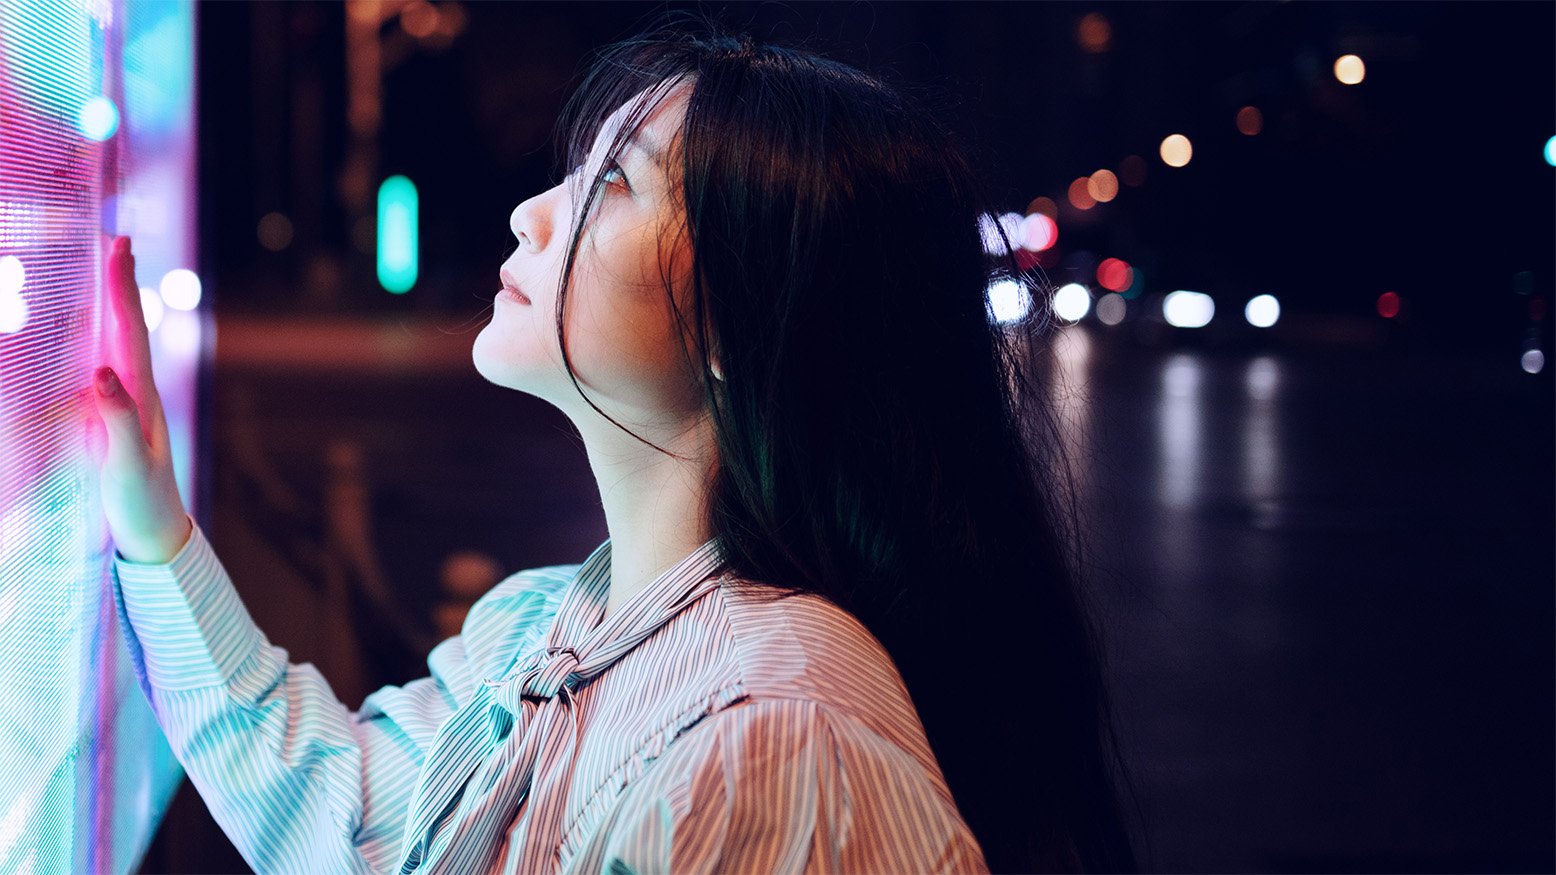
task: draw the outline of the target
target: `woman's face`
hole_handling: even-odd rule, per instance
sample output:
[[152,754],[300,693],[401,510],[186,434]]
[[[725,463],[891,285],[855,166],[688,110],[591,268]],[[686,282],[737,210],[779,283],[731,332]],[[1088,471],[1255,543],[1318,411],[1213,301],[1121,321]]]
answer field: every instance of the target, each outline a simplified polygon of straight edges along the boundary
[[[689,281],[690,251],[684,231],[684,213],[678,202],[678,135],[691,85],[661,85],[668,92],[648,116],[605,179],[580,240],[564,315],[568,356],[580,384],[596,404],[626,425],[664,426],[679,422],[702,407],[696,373],[685,362],[664,284],[667,275],[679,296]],[[476,368],[488,381],[544,398],[577,420],[579,415],[597,418],[567,377],[559,350],[555,311],[572,218],[615,132],[635,106],[652,95],[645,90],[605,121],[584,166],[562,183],[519,204],[510,216],[510,227],[520,246],[501,268],[531,303],[497,297],[492,318],[475,340],[472,354]]]

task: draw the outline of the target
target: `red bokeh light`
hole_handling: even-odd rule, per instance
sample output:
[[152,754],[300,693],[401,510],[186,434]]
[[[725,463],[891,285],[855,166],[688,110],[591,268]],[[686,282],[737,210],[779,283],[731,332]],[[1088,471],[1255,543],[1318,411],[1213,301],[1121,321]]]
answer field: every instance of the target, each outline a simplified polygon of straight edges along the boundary
[[1133,280],[1133,268],[1126,262],[1117,258],[1106,258],[1098,265],[1096,273],[1098,283],[1111,291],[1122,292],[1129,288]]
[[1377,298],[1376,308],[1379,315],[1385,318],[1393,318],[1397,316],[1400,310],[1400,296],[1394,292],[1390,291],[1382,294]]

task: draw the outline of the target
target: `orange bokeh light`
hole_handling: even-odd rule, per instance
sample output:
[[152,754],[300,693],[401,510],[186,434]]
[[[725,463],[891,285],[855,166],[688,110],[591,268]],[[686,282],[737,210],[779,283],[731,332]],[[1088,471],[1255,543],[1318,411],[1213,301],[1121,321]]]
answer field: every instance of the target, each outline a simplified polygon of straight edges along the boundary
[[1109,202],[1117,196],[1119,188],[1118,179],[1112,171],[1102,169],[1093,173],[1089,178],[1087,189],[1090,196],[1097,202]]
[[1092,12],[1083,17],[1077,25],[1076,39],[1080,46],[1088,52],[1097,53],[1105,52],[1109,49],[1111,40],[1111,26],[1107,18],[1100,13]]
[[423,38],[430,36],[438,30],[440,13],[437,8],[425,0],[414,0],[400,11],[401,28],[412,37]]
[[1071,205],[1081,210],[1088,210],[1095,206],[1097,202],[1089,192],[1089,177],[1079,177],[1071,183],[1068,190],[1068,195]]
[[1245,135],[1252,136],[1259,134],[1262,130],[1263,120],[1261,111],[1253,106],[1243,106],[1236,115],[1236,128]]
[[1040,213],[1056,220],[1058,217],[1058,206],[1052,199],[1045,196],[1039,196],[1030,202],[1025,211],[1027,214]]

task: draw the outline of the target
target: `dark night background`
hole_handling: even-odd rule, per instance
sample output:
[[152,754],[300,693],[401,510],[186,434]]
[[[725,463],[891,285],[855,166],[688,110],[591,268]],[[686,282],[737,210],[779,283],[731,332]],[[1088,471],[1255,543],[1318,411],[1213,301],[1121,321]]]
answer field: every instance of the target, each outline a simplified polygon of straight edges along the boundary
[[[514,206],[557,181],[552,124],[592,49],[632,34],[663,8],[702,9],[767,39],[801,45],[934,92],[1005,210],[1021,213],[1040,195],[1059,203],[1060,239],[1046,268],[1054,282],[1092,282],[1097,259],[1123,257],[1144,275],[1144,293],[1121,326],[1088,319],[1065,331],[1067,372],[1083,389],[1074,421],[1119,715],[1146,808],[1139,849],[1147,871],[1552,871],[1556,854],[1552,369],[1520,367],[1531,348],[1549,358],[1556,187],[1543,151],[1556,129],[1556,5],[1549,3],[383,3],[218,3],[198,6],[202,275],[219,323],[211,380],[199,516],[261,626],[298,661],[315,661],[351,708],[372,688],[421,676],[436,613],[456,589],[449,559],[458,550],[508,571],[582,559],[605,535],[594,481],[568,421],[548,405],[483,383],[467,354],[513,242],[507,219]],[[386,619],[383,603],[311,581],[331,551],[345,483],[365,486],[382,581],[411,621]],[[421,277],[408,295],[388,295],[374,279],[372,190],[398,172],[419,187]],[[145,872],[246,871],[186,784],[145,861]],[[348,30],[354,14],[378,15],[381,126],[353,134]],[[1143,156],[1146,180],[1086,212],[1066,202],[1071,180]],[[1158,295],[1179,288],[1215,296],[1216,320],[1200,331],[1167,328],[1149,310]],[[1280,297],[1282,321],[1262,332],[1242,321],[1242,303],[1259,292]],[[1171,132],[1192,138],[1193,161],[1168,168],[1156,151]],[[1077,30],[1088,14],[1107,21],[1106,50],[1086,51]],[[1343,86],[1330,65],[1347,52],[1365,59],[1365,81]],[[1264,114],[1259,135],[1240,134],[1233,118],[1247,104]],[[1399,317],[1384,320],[1375,307],[1384,291],[1400,296]],[[409,37],[432,11],[447,36]]]
[[[1552,177],[1539,152],[1550,132],[1552,8],[1543,3],[1309,3],[1158,4],[879,3],[711,5],[777,39],[786,37],[949,95],[950,121],[975,149],[1003,208],[1019,211],[1040,194],[1062,201],[1069,181],[1138,153],[1150,162],[1146,184],[1062,225],[1062,248],[1126,254],[1159,289],[1278,293],[1289,310],[1371,316],[1376,295],[1392,289],[1458,342],[1506,343],[1525,302],[1514,299],[1512,276],[1527,269],[1542,292],[1551,289]],[[328,308],[364,311],[401,307],[467,311],[510,244],[505,218],[516,204],[555,180],[550,127],[588,50],[631,33],[659,4],[472,4],[462,6],[469,23],[447,49],[410,48],[384,76],[380,174],[407,173],[421,188],[424,278],[415,296],[390,298],[365,281],[324,294]],[[352,218],[334,194],[345,160],[344,8],[329,4],[202,5],[202,85],[207,251],[225,293],[223,307],[287,308],[303,305],[311,267],[326,260],[352,277],[371,270],[371,259],[352,250]],[[293,218],[297,242],[280,254],[255,245],[257,218],[275,209]],[[1113,28],[1111,50],[1090,54],[1076,45],[1075,22],[1089,12],[1102,12]],[[1195,158],[1186,168],[1167,168],[1154,155],[1160,139],[1173,131],[1191,136]],[[1328,71],[1334,56],[1363,55],[1369,72],[1361,86],[1342,86]],[[1237,108],[1251,103],[1264,113],[1264,132],[1244,137],[1232,124]]]

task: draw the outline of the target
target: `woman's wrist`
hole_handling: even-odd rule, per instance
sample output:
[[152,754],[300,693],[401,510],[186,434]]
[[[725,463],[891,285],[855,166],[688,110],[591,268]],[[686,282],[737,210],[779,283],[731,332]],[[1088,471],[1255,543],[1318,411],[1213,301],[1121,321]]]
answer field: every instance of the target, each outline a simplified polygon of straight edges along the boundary
[[148,538],[144,544],[116,545],[120,557],[126,561],[137,564],[157,565],[168,564],[182,552],[192,538],[194,529],[193,522],[187,513],[183,513],[179,521],[168,528],[166,532]]

